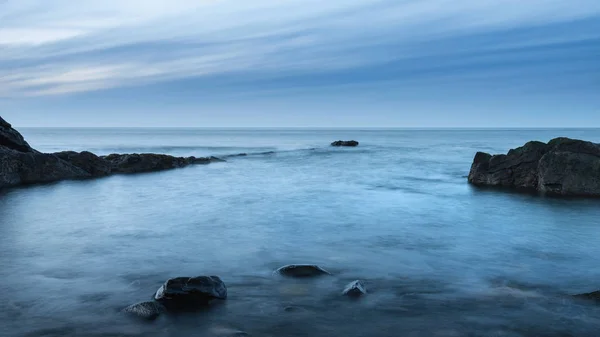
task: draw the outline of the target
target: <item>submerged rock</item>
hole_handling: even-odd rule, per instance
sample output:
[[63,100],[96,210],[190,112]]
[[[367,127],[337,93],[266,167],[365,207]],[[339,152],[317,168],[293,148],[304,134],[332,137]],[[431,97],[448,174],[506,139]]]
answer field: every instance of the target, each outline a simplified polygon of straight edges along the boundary
[[281,267],[274,272],[284,276],[293,277],[313,277],[323,275],[329,275],[330,273],[322,268],[316,265],[304,264],[300,264],[296,265],[288,265]]
[[227,297],[227,288],[223,281],[218,276],[200,276],[196,277],[179,277],[167,280],[158,290],[154,295],[154,299],[162,304],[170,310],[191,309],[198,308],[209,304],[212,300],[217,299],[225,300]]
[[124,312],[143,319],[149,320],[153,320],[157,318],[165,309],[161,304],[155,301],[147,301],[149,302],[144,302],[138,303],[127,307],[122,311]]
[[519,148],[511,149],[507,154],[491,155],[487,153],[479,152],[475,155],[468,178],[469,183],[478,186],[489,186],[510,188],[521,190],[537,191],[543,194],[561,196],[600,196],[600,144],[566,138],[556,138],[547,143],[532,141]]
[[366,288],[363,283],[359,280],[355,280],[347,285],[341,294],[352,297],[357,297],[363,295],[367,293]]
[[354,140],[347,141],[339,140],[331,143],[331,146],[342,147],[355,147],[359,145],[359,142]]

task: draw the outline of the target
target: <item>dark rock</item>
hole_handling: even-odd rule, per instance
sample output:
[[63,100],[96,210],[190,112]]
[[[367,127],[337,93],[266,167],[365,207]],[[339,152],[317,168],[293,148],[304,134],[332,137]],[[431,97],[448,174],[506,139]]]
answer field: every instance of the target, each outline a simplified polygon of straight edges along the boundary
[[25,141],[23,137],[19,132],[12,128],[11,124],[10,124],[0,117],[0,147],[4,147],[8,149],[17,151],[22,152],[37,152],[31,148],[29,144]]
[[295,277],[311,277],[323,275],[329,275],[330,273],[317,265],[301,264],[299,265],[288,265],[281,267],[274,272],[284,276]]
[[149,301],[147,302],[143,302],[131,305],[122,310],[124,312],[130,314],[143,319],[150,320],[155,320],[161,313],[165,311],[165,308],[159,303],[155,301]]
[[575,295],[573,296],[576,298],[588,300],[592,300],[600,303],[600,291],[596,291],[594,292],[581,294]]
[[359,145],[359,142],[354,140],[346,141],[339,140],[331,143],[331,146],[342,147],[355,147]]
[[475,155],[468,178],[469,183],[478,186],[493,186],[535,191],[550,195],[569,196],[600,196],[600,144],[566,138],[557,138],[552,140],[547,144],[535,141],[527,143],[523,146],[509,151],[506,155],[495,155],[479,152]]
[[97,177],[104,176],[108,175],[112,173],[111,163],[108,161],[90,152],[85,151],[81,152],[67,151],[55,153],[55,155],[61,159],[70,163],[75,166],[79,167],[88,173],[93,177]]
[[45,183],[68,179],[78,179],[89,178],[90,174],[80,168],[69,163],[52,154],[44,154],[36,152],[21,152],[3,147],[0,147],[0,188],[38,183]]
[[99,157],[92,153],[86,151],[82,152],[66,151],[53,154],[44,154],[32,149],[19,132],[13,129],[11,125],[0,117],[0,188],[29,184],[43,183],[73,179],[84,179],[104,176],[116,173],[135,173],[159,171],[196,164],[205,164],[225,161],[215,157],[200,158],[192,157],[177,157],[159,154],[114,154],[107,156]]
[[180,277],[171,279],[158,289],[153,298],[171,310],[192,309],[208,305],[212,300],[217,299],[225,300],[227,297],[227,289],[223,281],[218,276],[201,276],[197,277]]
[[349,296],[352,297],[357,297],[363,295],[367,293],[366,288],[363,283],[359,280],[355,280],[347,285],[343,291],[343,295]]

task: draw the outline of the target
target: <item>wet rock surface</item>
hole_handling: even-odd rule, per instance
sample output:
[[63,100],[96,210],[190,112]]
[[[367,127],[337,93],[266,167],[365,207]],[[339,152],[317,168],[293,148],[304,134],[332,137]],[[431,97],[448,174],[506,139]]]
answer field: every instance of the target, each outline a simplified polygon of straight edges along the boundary
[[501,187],[524,191],[535,191],[543,194],[555,196],[569,196],[600,197],[600,145],[585,141],[567,138],[556,138],[546,143],[536,141],[528,142],[524,146],[511,150],[506,154],[491,155],[487,153],[479,152],[475,155],[468,178],[468,182],[473,185],[480,186]]
[[347,296],[352,297],[358,297],[366,294],[367,293],[366,288],[363,282],[359,280],[355,280],[347,285],[344,289],[342,293]]
[[331,143],[331,146],[340,147],[355,147],[359,145],[359,142],[354,140],[347,141],[339,140]]
[[154,295],[154,299],[170,310],[181,310],[196,309],[208,305],[211,301],[216,299],[225,300],[227,297],[227,288],[223,281],[217,276],[199,276],[197,277],[179,277],[170,279],[163,284]]
[[316,265],[306,264],[295,264],[283,266],[277,269],[275,273],[283,276],[292,277],[299,277],[297,278],[306,277],[314,277],[324,275],[329,275],[330,273],[324,269]]
[[148,301],[134,304],[127,307],[123,310],[123,312],[131,315],[137,317],[147,320],[155,320],[159,315],[165,311],[165,308],[159,303],[155,301]]

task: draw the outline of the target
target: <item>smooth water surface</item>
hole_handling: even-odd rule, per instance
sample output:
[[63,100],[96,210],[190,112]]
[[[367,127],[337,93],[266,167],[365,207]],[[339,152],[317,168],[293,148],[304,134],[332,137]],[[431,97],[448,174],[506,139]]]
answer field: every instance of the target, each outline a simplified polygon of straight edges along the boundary
[[[530,195],[473,189],[465,181],[475,151],[503,153],[532,139],[545,141],[561,135],[600,142],[600,130],[297,130],[134,129],[22,129],[31,146],[43,151],[90,150],[100,155],[115,152],[157,152],[178,155],[224,155],[245,152],[249,156],[230,158],[227,162],[189,167],[160,173],[115,176],[89,181],[73,181],[0,191],[0,335],[5,336],[228,336],[240,329],[253,336],[595,336],[600,332],[600,306],[574,301],[567,295],[600,289],[600,200],[554,200]],[[229,299],[205,312],[162,317],[154,323],[140,322],[118,312],[129,304],[149,299],[163,281],[173,276],[218,275],[228,284]],[[311,280],[282,279],[271,274],[278,266],[291,263],[317,263],[335,275]],[[339,296],[345,284],[355,279],[364,279],[370,294],[356,301]],[[356,139],[362,143],[358,148],[332,148],[327,145],[337,139]]]

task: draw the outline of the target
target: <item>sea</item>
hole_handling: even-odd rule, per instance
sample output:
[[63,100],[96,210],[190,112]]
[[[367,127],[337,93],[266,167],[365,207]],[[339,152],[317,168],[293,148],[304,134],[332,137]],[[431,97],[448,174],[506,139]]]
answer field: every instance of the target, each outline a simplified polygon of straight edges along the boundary
[[[32,146],[40,151],[87,150],[102,155],[113,153],[163,153],[179,156],[227,156],[244,152],[248,156],[228,157],[226,162],[193,166],[156,173],[112,176],[95,180],[67,181],[0,191],[0,335],[36,337],[81,336],[185,336],[253,336],[286,337],[354,336],[445,337],[600,336],[600,304],[577,300],[571,295],[600,290],[600,199],[562,199],[471,187],[466,180],[475,152],[504,153],[531,140],[547,141],[559,135],[600,142],[600,129],[369,129],[53,128],[22,128],[21,132]],[[127,305],[151,299],[155,291],[170,277],[217,275],[227,284],[229,298],[199,312],[163,315],[153,322],[138,320],[120,312]],[[317,264],[333,275],[306,279],[291,279],[272,274],[280,265]],[[352,299],[341,295],[346,283],[363,279],[368,294]],[[359,140],[357,148],[336,148],[328,146],[333,140]]]

